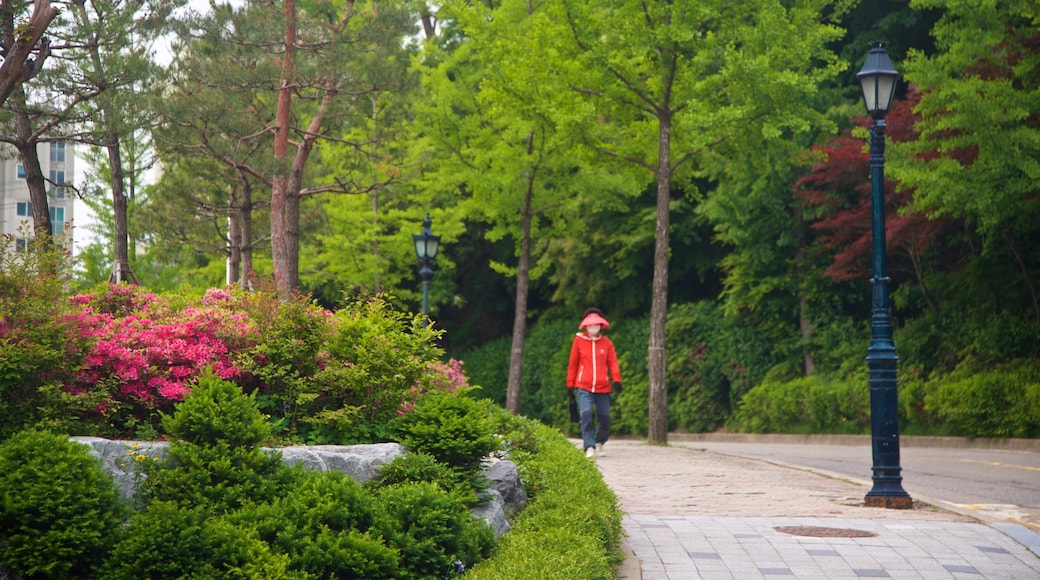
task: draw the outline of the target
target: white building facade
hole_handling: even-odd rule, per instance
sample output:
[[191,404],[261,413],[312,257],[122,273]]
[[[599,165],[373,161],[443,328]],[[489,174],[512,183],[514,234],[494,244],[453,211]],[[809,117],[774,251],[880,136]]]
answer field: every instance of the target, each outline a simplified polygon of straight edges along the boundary
[[[9,150],[0,163],[0,234],[12,236],[15,240],[15,249],[25,249],[26,243],[23,224],[27,224],[30,232],[33,224],[33,210],[28,188],[25,179],[25,170],[20,157],[9,147],[4,147]],[[74,158],[70,145],[64,142],[40,143],[37,148],[43,174],[47,179],[48,202],[53,233],[64,234],[68,224],[72,223],[74,216],[74,198],[70,187],[74,169]]]

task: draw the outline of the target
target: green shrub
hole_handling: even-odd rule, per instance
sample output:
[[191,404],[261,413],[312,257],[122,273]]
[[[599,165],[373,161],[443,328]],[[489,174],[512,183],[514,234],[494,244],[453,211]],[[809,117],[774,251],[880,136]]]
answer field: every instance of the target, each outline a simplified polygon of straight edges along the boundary
[[26,431],[14,435],[0,446],[0,564],[13,572],[27,577],[44,578],[90,577],[110,550],[125,514],[125,508],[120,502],[117,488],[98,460],[91,456],[88,447],[71,441],[67,436],[44,432]]
[[[73,307],[63,292],[68,281],[63,272],[56,275],[47,273],[49,266],[62,261],[66,256],[58,251],[47,251],[34,245],[26,251],[15,251],[13,236],[0,236],[0,441],[29,426],[37,426],[46,418],[54,430],[65,428],[60,399],[53,387],[69,379],[93,341],[78,332],[78,320],[70,315]],[[32,233],[24,232],[26,239],[32,238]]]
[[743,398],[728,425],[731,430],[758,433],[862,433],[869,432],[870,424],[869,386],[865,376],[860,380],[838,381],[813,376],[782,383],[767,382],[753,388]]
[[466,506],[459,498],[431,482],[416,482],[391,485],[380,489],[379,496],[388,518],[384,530],[389,543],[399,551],[402,570],[407,578],[442,578],[453,574],[456,560],[467,566],[485,558],[494,544],[493,532],[484,521],[473,517]]
[[386,433],[382,430],[404,405],[416,400],[435,380],[428,373],[428,365],[443,353],[434,343],[441,332],[425,322],[424,317],[395,310],[386,298],[378,296],[363,300],[356,300],[345,305],[329,319],[330,329],[320,367],[306,387],[306,416],[302,421],[308,429],[306,439],[314,443],[368,443],[385,439]]
[[1034,360],[1024,360],[999,366],[991,371],[971,374],[957,373],[928,382],[930,393],[924,397],[925,410],[937,415],[959,434],[969,437],[1013,437],[1030,438],[1040,436],[1040,363]]
[[[620,547],[622,533],[621,516],[616,497],[603,480],[593,463],[584,459],[580,451],[557,430],[528,420],[526,428],[537,442],[536,450],[511,449],[510,456],[517,464],[531,498],[529,504],[516,518],[509,533],[503,536],[492,557],[469,570],[466,577],[477,579],[557,578],[608,579],[613,577],[612,568],[623,559]],[[529,437],[513,437],[527,442]]]
[[237,353],[233,362],[245,373],[244,391],[257,394],[257,401],[264,413],[268,414],[279,427],[288,431],[287,438],[292,439],[307,408],[314,396],[305,394],[310,387],[313,376],[319,371],[322,347],[328,337],[329,327],[327,313],[307,298],[298,296],[284,301],[269,291],[235,294],[235,305],[243,310],[256,330],[257,341],[252,347]]
[[230,517],[239,525],[253,529],[276,553],[285,555],[289,560],[289,569],[321,578],[393,578],[398,576],[399,560],[397,552],[383,541],[380,533],[382,513],[377,501],[363,486],[341,472],[320,472],[299,467],[292,469],[292,483],[284,486],[270,503],[249,506]]
[[283,555],[273,554],[267,545],[258,538],[255,531],[247,527],[240,526],[201,507],[187,508],[172,502],[156,501],[133,517],[122,541],[117,545],[100,577],[110,580],[126,580],[178,578],[220,579],[227,578],[247,579],[264,578],[305,578],[306,576],[288,571],[288,558]]
[[[511,344],[511,337],[506,336],[488,342],[461,355],[465,362],[466,371],[472,385],[478,385],[482,388],[474,394],[480,397],[488,399],[504,407],[506,402]],[[527,410],[522,407],[521,411],[525,414]]]
[[171,501],[187,507],[207,506],[214,508],[234,509],[249,501],[261,501],[273,495],[278,484],[275,476],[282,467],[279,455],[262,450],[260,443],[269,435],[270,429],[256,405],[254,396],[243,394],[238,386],[218,378],[208,372],[201,375],[192,392],[177,406],[173,415],[163,417],[162,426],[172,437],[168,459],[157,469],[151,469],[142,487],[148,499]]
[[391,434],[410,451],[428,454],[450,467],[470,471],[479,471],[485,458],[500,448],[500,441],[496,436],[489,406],[466,396],[464,390],[457,393],[438,392],[429,394],[418,401],[413,411],[396,418],[389,425]]
[[369,487],[375,488],[401,484],[427,482],[435,484],[443,490],[454,494],[467,505],[475,505],[481,501],[470,482],[470,478],[461,475],[455,470],[428,454],[419,452],[401,455],[381,466],[379,479],[370,482]]

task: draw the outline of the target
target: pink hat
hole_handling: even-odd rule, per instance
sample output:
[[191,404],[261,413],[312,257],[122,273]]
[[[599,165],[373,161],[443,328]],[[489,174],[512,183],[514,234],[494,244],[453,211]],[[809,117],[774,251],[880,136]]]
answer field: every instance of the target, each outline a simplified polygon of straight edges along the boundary
[[591,313],[583,319],[579,325],[579,329],[581,329],[591,325],[600,325],[604,329],[609,328],[609,322],[599,314],[595,313]]

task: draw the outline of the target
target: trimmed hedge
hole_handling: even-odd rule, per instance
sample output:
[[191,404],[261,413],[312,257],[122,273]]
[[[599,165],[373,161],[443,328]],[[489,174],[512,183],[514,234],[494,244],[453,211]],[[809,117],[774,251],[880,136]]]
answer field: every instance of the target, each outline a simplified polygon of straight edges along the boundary
[[528,431],[529,437],[511,435],[515,439],[534,443],[529,449],[513,448],[509,457],[517,464],[532,501],[517,517],[510,532],[502,537],[492,557],[472,568],[466,575],[471,578],[513,580],[519,578],[578,578],[592,580],[613,578],[613,567],[624,559],[620,547],[622,535],[621,515],[616,496],[607,486],[593,463],[584,458],[581,451],[556,430],[532,421],[525,421],[519,429]]

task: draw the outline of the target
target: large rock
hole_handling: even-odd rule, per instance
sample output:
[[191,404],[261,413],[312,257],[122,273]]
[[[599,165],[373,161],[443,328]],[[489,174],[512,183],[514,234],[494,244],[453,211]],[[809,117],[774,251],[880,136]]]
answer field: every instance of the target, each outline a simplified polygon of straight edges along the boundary
[[283,460],[286,464],[293,465],[300,463],[307,467],[321,471],[342,471],[361,483],[378,478],[380,467],[406,452],[404,447],[397,443],[383,443],[367,445],[331,445],[295,446],[280,448]]
[[501,496],[506,516],[511,518],[525,507],[528,499],[527,491],[523,486],[517,467],[511,460],[493,459],[485,468],[485,474],[491,482],[490,489],[496,492]]
[[472,509],[472,515],[477,518],[482,518],[492,529],[496,538],[501,536],[510,530],[511,527],[506,516],[505,505],[502,497],[498,492],[493,489],[489,489],[485,497],[485,501],[479,504]]
[[72,437],[73,441],[85,444],[91,447],[91,454],[100,459],[119,487],[120,493],[124,500],[131,500],[136,493],[137,487],[144,478],[144,463],[160,461],[166,458],[169,446],[167,442],[155,442],[111,440],[95,437]]
[[[378,478],[381,466],[406,452],[403,446],[394,442],[382,444],[341,446],[337,445],[295,446],[268,450],[281,452],[283,461],[291,466],[300,463],[307,467],[321,471],[342,471],[361,483]],[[123,499],[132,500],[140,483],[145,478],[142,463],[164,460],[168,454],[168,443],[112,440],[94,437],[72,437],[74,441],[90,446],[92,455],[98,457],[117,483]],[[493,458],[485,465],[485,474],[491,482],[486,500],[473,509],[474,516],[485,519],[499,537],[510,529],[508,520],[526,505],[527,497],[515,465],[511,461]]]

